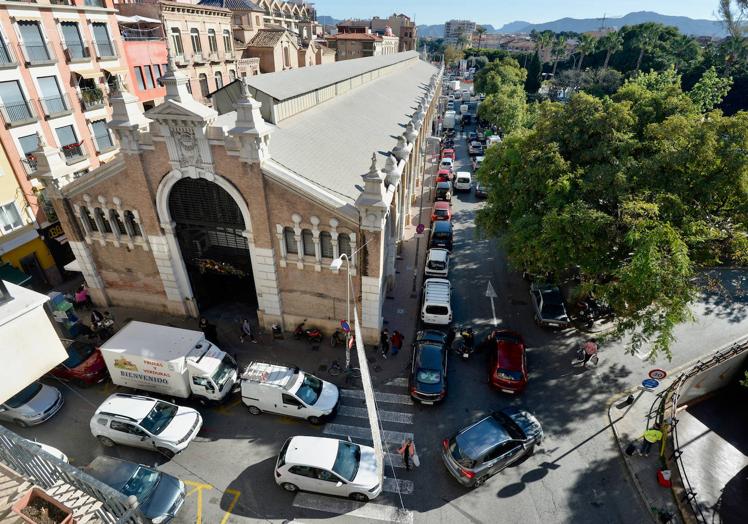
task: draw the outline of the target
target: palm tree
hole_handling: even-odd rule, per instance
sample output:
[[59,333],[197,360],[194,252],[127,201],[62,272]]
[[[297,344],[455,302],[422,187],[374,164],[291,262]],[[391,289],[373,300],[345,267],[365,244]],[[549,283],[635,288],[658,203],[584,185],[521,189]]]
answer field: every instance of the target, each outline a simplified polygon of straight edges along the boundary
[[460,32],[457,37],[456,41],[457,45],[458,48],[463,49],[465,48],[470,41],[470,39],[463,33],[465,32]]
[[582,70],[582,64],[585,57],[590,54],[594,53],[597,46],[597,39],[591,35],[587,34],[582,34],[578,47],[580,54],[580,56],[577,68],[578,70]]
[[555,78],[555,74],[558,62],[564,55],[566,51],[566,44],[567,38],[563,34],[554,39],[553,44],[552,51],[552,55],[554,59],[552,74]]
[[657,45],[661,31],[660,27],[651,23],[645,23],[640,26],[639,33],[634,40],[634,45],[639,48],[640,52],[636,64],[636,71],[640,70],[641,63],[645,53],[651,52]]
[[487,32],[486,28],[482,26],[477,26],[475,31],[478,35],[478,49],[482,48],[481,47],[482,39],[483,35]]
[[730,36],[721,44],[721,48],[724,55],[724,75],[729,76],[736,64],[744,60],[748,54],[748,46],[746,45],[746,41],[741,38],[737,38]]
[[537,36],[536,46],[538,53],[541,59],[541,63],[545,63],[545,51],[550,47],[553,40],[553,33],[549,31],[544,31]]
[[606,57],[603,66],[603,70],[608,68],[609,61],[613,54],[619,51],[623,48],[623,38],[619,31],[613,31],[602,37],[599,41],[601,49],[606,49]]

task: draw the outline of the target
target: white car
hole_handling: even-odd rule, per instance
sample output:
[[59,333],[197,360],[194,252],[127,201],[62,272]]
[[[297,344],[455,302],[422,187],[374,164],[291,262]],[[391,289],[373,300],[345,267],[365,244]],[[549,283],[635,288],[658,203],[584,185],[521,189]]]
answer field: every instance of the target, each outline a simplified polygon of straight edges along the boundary
[[169,458],[184,450],[201,429],[203,421],[201,416],[195,409],[179,406],[165,401],[143,396],[118,393],[112,395],[98,407],[90,422],[91,432],[103,445],[109,447],[119,444],[156,450]]
[[425,269],[424,271],[426,276],[431,277],[438,277],[447,278],[449,269],[449,251],[441,248],[434,248],[429,250],[427,255]]
[[453,169],[454,162],[452,158],[446,157],[441,159],[439,167],[440,171],[442,169],[446,169],[450,171],[450,173]]
[[287,440],[283,446],[278,457],[274,475],[276,483],[288,492],[307,491],[345,497],[362,502],[366,502],[375,498],[382,492],[382,486],[378,479],[374,449],[347,441],[322,437],[296,436]]
[[455,176],[454,188],[455,192],[459,191],[468,192],[471,190],[472,185],[472,181],[470,172],[464,171],[458,171]]
[[22,439],[30,446],[36,450],[41,450],[47,453],[62,462],[69,463],[69,459],[63,452],[58,449],[48,445],[35,441],[27,439]]

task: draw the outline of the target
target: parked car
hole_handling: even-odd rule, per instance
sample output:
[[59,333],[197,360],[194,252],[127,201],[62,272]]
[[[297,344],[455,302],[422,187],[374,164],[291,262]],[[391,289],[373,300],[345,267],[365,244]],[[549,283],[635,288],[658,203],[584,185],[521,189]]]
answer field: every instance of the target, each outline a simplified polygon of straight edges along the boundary
[[63,343],[66,347],[68,358],[50,371],[51,375],[64,380],[68,380],[80,386],[89,386],[104,381],[108,376],[108,371],[104,360],[99,350],[92,344],[85,342],[75,340],[63,340]]
[[473,170],[476,171],[480,168],[483,162],[485,157],[483,156],[477,156],[472,159]]
[[480,486],[489,478],[524,457],[532,454],[535,446],[541,442],[543,435],[542,429],[536,418],[529,413],[514,407],[509,407],[488,416],[457,432],[454,436],[443,440],[442,447],[442,459],[449,473],[462,485],[473,488]]
[[572,324],[566,310],[562,295],[558,287],[550,285],[540,285],[533,283],[530,290],[530,295],[535,312],[534,316],[537,323],[542,326],[549,327],[567,328]]
[[451,202],[452,192],[452,186],[451,182],[438,182],[436,186],[435,197],[435,201],[442,201]]
[[373,448],[342,440],[321,437],[305,436],[294,436],[285,441],[277,459],[274,477],[276,483],[288,492],[307,491],[346,497],[362,502],[366,502],[375,498],[382,492],[382,486],[378,479],[375,453]]
[[138,507],[149,521],[155,524],[161,524],[169,522],[175,517],[185,500],[185,486],[183,482],[175,477],[147,466],[108,456],[99,456],[92,461],[83,471],[126,496],[135,496],[138,502]]
[[9,421],[20,427],[26,427],[41,424],[57,413],[62,407],[64,402],[62,394],[57,388],[36,382],[34,382],[0,405],[0,420]]
[[441,325],[446,325],[450,324],[452,320],[451,297],[451,284],[448,279],[436,278],[429,278],[425,280],[423,288],[423,297],[421,311],[421,319],[424,324]]
[[97,409],[90,421],[91,432],[104,446],[109,447],[119,444],[155,450],[170,458],[185,449],[201,429],[203,421],[201,415],[194,409],[180,406],[161,400],[144,396],[120,393],[116,393],[107,398]]
[[449,260],[450,256],[448,250],[440,248],[435,248],[429,250],[427,255],[424,272],[427,277],[436,277],[447,278],[449,269]]
[[422,404],[431,405],[444,399],[447,393],[447,373],[448,353],[445,341],[441,342],[430,340],[416,340],[412,347],[411,366],[409,378],[409,388],[410,396]]
[[525,341],[519,333],[509,330],[494,330],[488,338],[490,364],[489,369],[489,382],[492,386],[505,393],[521,393],[525,388],[528,381],[528,376]]
[[450,171],[450,173],[453,169],[454,163],[453,159],[446,157],[448,158],[442,158],[440,162],[439,169],[446,169]]
[[472,185],[472,178],[470,172],[466,171],[458,171],[455,176],[454,188],[455,192],[459,191],[466,192],[470,192]]
[[441,154],[442,158],[450,158],[453,160],[457,159],[456,158],[456,154],[454,149],[452,148],[447,148],[443,149]]
[[440,169],[437,173],[436,183],[443,182],[451,182],[453,176],[452,172],[448,169]]
[[56,448],[36,441],[36,440],[23,439],[23,440],[35,450],[41,450],[45,452],[54,457],[62,462],[69,463],[69,459],[63,452]]
[[476,156],[483,155],[483,145],[477,140],[470,143],[468,150],[470,156]]
[[488,197],[488,193],[485,187],[479,182],[477,182],[475,186],[475,195],[477,198],[484,199]]
[[454,100],[448,102],[446,108],[449,112],[449,110],[454,110],[455,103]]
[[434,222],[442,220],[451,220],[452,216],[450,203],[446,201],[436,201],[433,207],[431,217],[431,222]]
[[467,139],[469,143],[477,140],[478,138],[478,133],[474,131],[468,132]]
[[429,248],[441,248],[445,249],[451,253],[453,242],[453,229],[450,221],[438,221],[433,223],[431,233]]

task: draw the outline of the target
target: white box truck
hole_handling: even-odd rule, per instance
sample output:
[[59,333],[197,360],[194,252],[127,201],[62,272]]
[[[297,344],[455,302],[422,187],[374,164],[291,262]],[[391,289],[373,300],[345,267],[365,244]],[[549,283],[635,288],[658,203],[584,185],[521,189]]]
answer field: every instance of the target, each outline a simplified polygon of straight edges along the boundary
[[193,396],[202,400],[217,401],[224,400],[237,382],[237,365],[232,357],[207,340],[202,332],[136,321],[131,321],[100,347],[101,352],[114,384],[140,390],[181,398]]
[[449,83],[450,90],[453,92],[458,92],[460,89],[460,81],[458,80],[454,80]]
[[443,129],[454,129],[455,125],[455,121],[456,115],[455,111],[449,110],[444,113],[443,123],[442,125]]

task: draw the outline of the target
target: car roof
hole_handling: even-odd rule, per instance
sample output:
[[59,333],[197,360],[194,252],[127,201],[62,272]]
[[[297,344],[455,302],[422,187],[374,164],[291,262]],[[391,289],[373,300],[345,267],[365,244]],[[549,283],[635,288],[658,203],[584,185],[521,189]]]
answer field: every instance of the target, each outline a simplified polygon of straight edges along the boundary
[[416,345],[416,353],[415,357],[420,367],[428,369],[440,369],[443,367],[442,356],[443,351],[442,347],[431,342],[422,341]]
[[139,421],[146,417],[157,401],[156,399],[131,395],[113,394],[100,405],[96,412],[99,413],[107,413],[116,415],[120,414]]
[[448,258],[449,254],[448,250],[441,248],[433,248],[429,250],[428,257],[431,260],[437,261],[441,261],[445,262]]
[[438,221],[434,223],[433,227],[434,231],[440,231],[438,232],[447,231],[451,231],[452,229],[451,222],[444,220],[442,221]]
[[511,440],[511,437],[500,421],[493,416],[489,415],[471,426],[461,431],[456,437],[457,442],[461,453],[462,454],[474,460],[481,458],[487,451],[504,442]]
[[504,339],[497,339],[498,363],[498,367],[503,369],[516,370],[520,370],[522,367],[522,363],[523,345]]
[[438,175],[443,175],[441,174],[449,175],[450,173],[451,172],[447,169],[440,169],[437,174]]
[[331,470],[336,458],[340,440],[322,437],[306,436],[293,436],[286,450],[285,461],[288,464],[295,464],[308,466]]
[[132,477],[139,468],[144,466],[135,463],[109,456],[97,456],[85,469],[85,471],[102,482],[117,490],[121,490]]
[[435,210],[436,209],[450,209],[450,205],[449,202],[443,201],[436,201],[434,205]]

